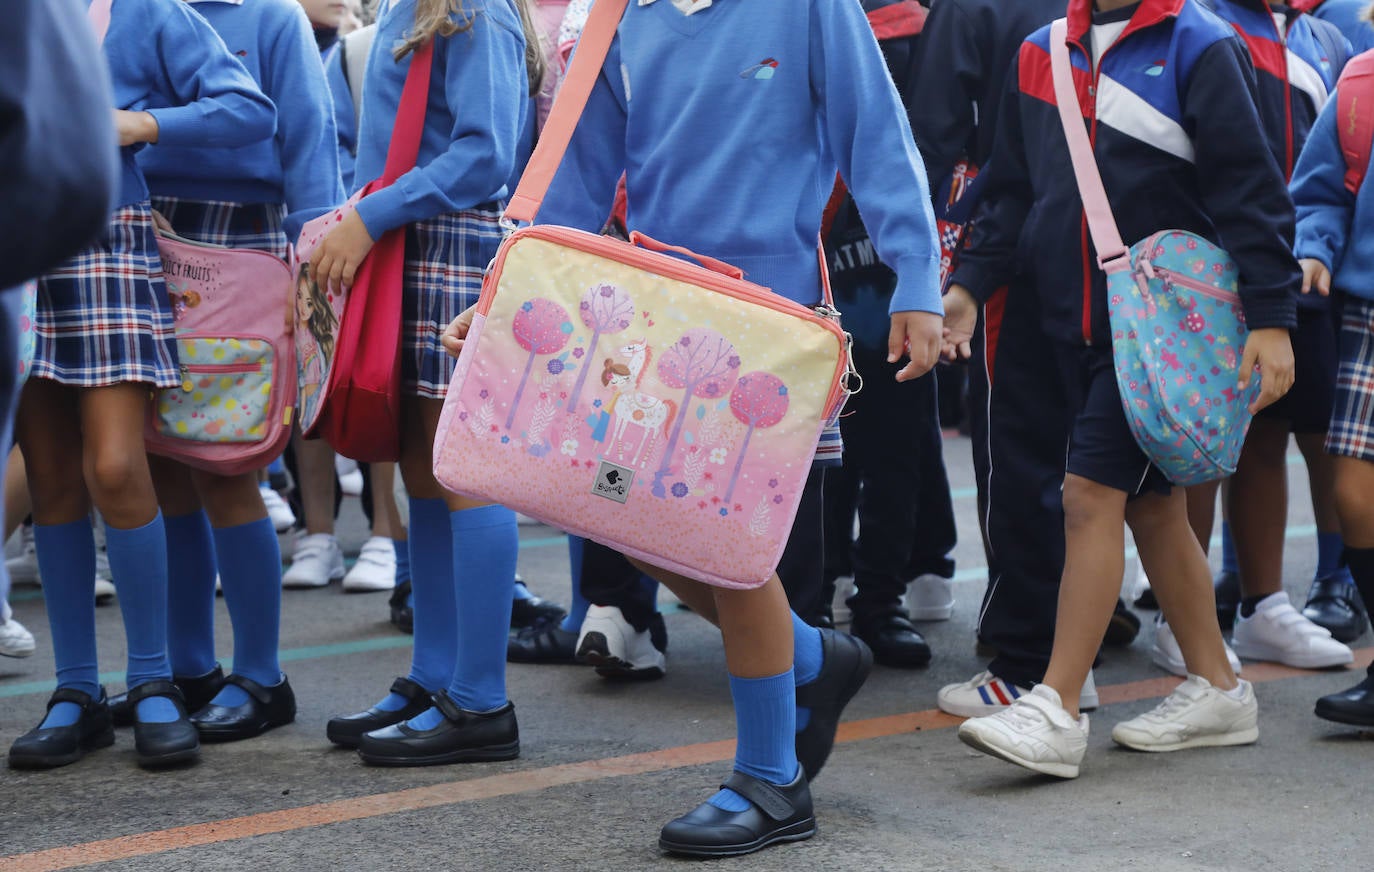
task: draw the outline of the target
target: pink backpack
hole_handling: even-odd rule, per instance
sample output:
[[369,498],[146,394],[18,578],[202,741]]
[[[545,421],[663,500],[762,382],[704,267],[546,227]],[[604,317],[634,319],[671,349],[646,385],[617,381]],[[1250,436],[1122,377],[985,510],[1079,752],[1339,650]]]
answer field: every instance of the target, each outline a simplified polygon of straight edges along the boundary
[[219,475],[234,475],[262,468],[282,452],[290,436],[297,397],[295,349],[286,319],[288,300],[292,292],[291,271],[285,262],[266,252],[199,243],[160,234],[158,242],[176,329],[181,385],[155,392],[144,431],[148,451]]
[[1359,55],[1347,63],[1337,84],[1338,133],[1340,146],[1347,168],[1344,179],[1345,188],[1353,194],[1358,193],[1369,168],[1372,147],[1374,143],[1374,50]]

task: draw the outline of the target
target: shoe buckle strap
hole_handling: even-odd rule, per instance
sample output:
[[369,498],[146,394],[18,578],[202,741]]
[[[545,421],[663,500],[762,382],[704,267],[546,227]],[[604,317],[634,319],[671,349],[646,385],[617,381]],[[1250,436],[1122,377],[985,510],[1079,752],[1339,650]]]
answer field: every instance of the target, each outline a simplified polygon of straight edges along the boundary
[[466,715],[463,709],[452,699],[447,690],[442,690],[431,695],[431,700],[448,721],[458,724],[466,720]]
[[263,705],[268,705],[271,701],[271,695],[268,690],[257,682],[245,676],[231,673],[226,679],[226,684],[232,684],[239,687]]
[[425,688],[407,677],[397,677],[388,691],[413,702],[428,698],[431,694]]
[[97,698],[77,689],[68,687],[59,687],[51,696],[47,705],[48,711],[60,703],[67,702],[80,706],[83,710],[98,701]]
[[135,705],[145,699],[152,697],[166,697],[183,706],[185,702],[183,693],[179,687],[171,681],[165,680],[153,680],[129,689],[127,696],[128,701],[131,705]]
[[1064,709],[1054,705],[1048,700],[1033,694],[1027,694],[1017,699],[1012,705],[1023,705],[1034,709],[1041,713],[1052,725],[1059,729],[1068,729],[1077,725]]
[[740,794],[758,807],[769,817],[777,822],[785,821],[795,813],[793,805],[778,787],[753,776],[736,771],[720,786]]

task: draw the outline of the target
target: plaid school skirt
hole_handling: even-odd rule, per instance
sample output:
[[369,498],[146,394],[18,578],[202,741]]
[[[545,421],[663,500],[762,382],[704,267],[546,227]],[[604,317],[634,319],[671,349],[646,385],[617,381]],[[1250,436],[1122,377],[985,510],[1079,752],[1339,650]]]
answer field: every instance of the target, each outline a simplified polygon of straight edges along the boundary
[[1334,408],[1325,447],[1328,454],[1374,461],[1374,302],[1346,296],[1343,303],[1342,323],[1339,340],[1339,360]]
[[230,247],[265,251],[283,260],[288,257],[288,240],[283,228],[285,208],[278,204],[242,204],[230,202],[185,200],[171,197],[153,197],[152,207],[164,216],[179,235],[193,241]]
[[30,376],[79,387],[94,387],[125,383],[145,383],[164,388],[180,384],[171,308],[167,296],[149,203],[143,202],[119,208],[111,218],[104,237],[40,281],[35,320],[35,356]]
[[484,204],[483,208],[447,214],[406,226],[406,259],[403,288],[401,349],[402,389],[405,394],[434,399],[444,399],[456,361],[443,348],[439,338],[454,318],[479,300],[485,271],[495,256],[503,238],[499,223],[502,207],[497,204]]

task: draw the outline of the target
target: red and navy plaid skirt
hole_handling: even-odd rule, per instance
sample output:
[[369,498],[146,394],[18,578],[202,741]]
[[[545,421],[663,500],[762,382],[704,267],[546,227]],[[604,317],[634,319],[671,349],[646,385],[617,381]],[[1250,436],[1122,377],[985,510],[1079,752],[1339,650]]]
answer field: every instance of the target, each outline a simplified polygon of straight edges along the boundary
[[1339,340],[1339,360],[1334,408],[1325,447],[1328,454],[1374,461],[1374,302],[1347,296],[1344,300],[1341,330]]
[[284,206],[277,204],[246,204],[218,201],[201,201],[157,196],[152,198],[152,207],[164,216],[179,235],[193,241],[243,249],[261,250],[285,260],[288,255],[288,240],[283,228]]
[[146,383],[164,388],[180,384],[171,308],[168,301],[149,203],[144,202],[119,208],[111,218],[104,237],[40,281],[35,321],[35,355],[31,376],[79,387],[94,387],[125,383]]
[[485,271],[497,252],[503,236],[499,223],[501,209],[495,204],[484,204],[483,208],[447,214],[407,226],[401,338],[402,390],[409,395],[437,399],[445,398],[455,363],[439,342],[442,334],[455,317],[478,301]]

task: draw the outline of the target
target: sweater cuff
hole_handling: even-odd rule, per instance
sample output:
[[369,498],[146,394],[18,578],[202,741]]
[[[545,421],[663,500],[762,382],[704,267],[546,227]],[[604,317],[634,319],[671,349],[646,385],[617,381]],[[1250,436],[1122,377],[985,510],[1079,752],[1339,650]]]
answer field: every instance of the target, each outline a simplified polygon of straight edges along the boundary
[[943,316],[944,310],[940,292],[938,256],[908,256],[898,260],[896,272],[898,279],[889,308],[889,314],[905,311],[916,311],[927,312]]
[[959,284],[969,291],[980,305],[986,303],[996,292],[1000,288],[1007,284],[998,271],[989,265],[966,259],[962,259],[949,281],[950,285]]
[[154,118],[158,126],[158,135],[157,144],[176,147],[181,146],[195,146],[203,144],[204,134],[201,129],[202,114],[197,106],[186,106],[147,110]]
[[1296,297],[1286,285],[1280,289],[1251,290],[1242,293],[1242,303],[1248,329],[1252,330],[1273,328],[1292,329],[1297,326]]
[[406,195],[399,184],[393,184],[368,195],[359,200],[356,206],[357,213],[374,240],[380,239],[386,232],[409,223]]
[[1331,246],[1325,244],[1319,239],[1305,239],[1299,238],[1295,246],[1295,257],[1300,260],[1307,259],[1314,259],[1320,261],[1329,271],[1334,273],[1335,253]]

